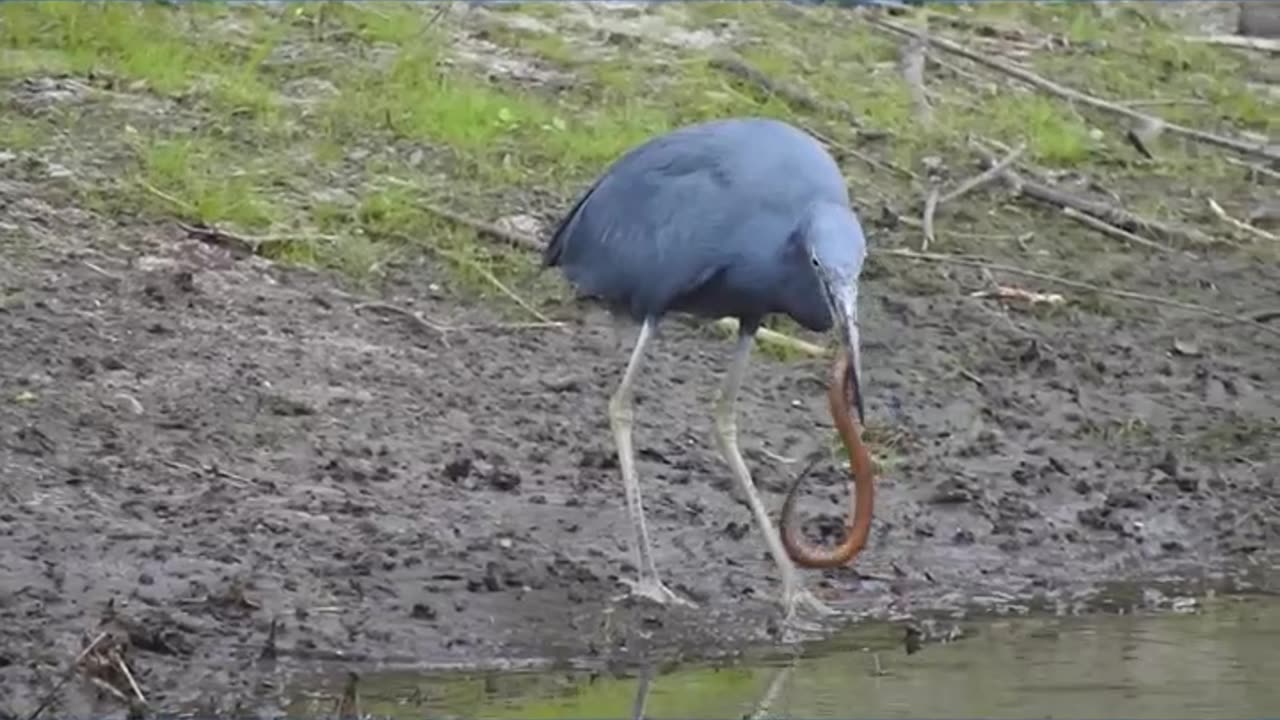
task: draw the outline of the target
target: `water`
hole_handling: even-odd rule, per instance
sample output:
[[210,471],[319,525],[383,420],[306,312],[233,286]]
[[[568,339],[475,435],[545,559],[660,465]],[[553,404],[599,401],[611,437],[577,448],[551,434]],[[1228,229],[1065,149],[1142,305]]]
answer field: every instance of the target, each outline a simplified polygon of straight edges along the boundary
[[[1213,718],[1277,717],[1280,712],[1280,599],[1224,598],[1183,614],[1001,619],[963,624],[965,638],[946,644],[929,644],[910,656],[904,651],[902,627],[868,626],[817,649],[813,656],[720,667],[690,667],[651,677],[591,678],[583,673],[550,672],[434,677],[411,674],[368,675],[361,680],[361,711],[378,716],[402,717],[567,718],[633,718],[639,702],[646,718],[740,718],[751,716],[822,718],[968,717]],[[324,693],[300,693],[290,715],[314,717],[331,711],[341,682],[327,683]]]

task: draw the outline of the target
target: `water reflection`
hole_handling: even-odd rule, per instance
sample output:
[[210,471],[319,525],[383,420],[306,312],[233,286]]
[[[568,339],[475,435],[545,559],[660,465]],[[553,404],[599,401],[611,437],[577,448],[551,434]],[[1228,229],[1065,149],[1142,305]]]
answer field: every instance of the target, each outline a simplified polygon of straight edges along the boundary
[[[368,675],[361,681],[362,710],[376,716],[521,718],[860,717],[992,717],[1193,718],[1256,717],[1280,711],[1280,659],[1280,601],[1236,598],[1220,600],[1190,614],[1036,618],[969,623],[963,641],[927,645],[915,655],[903,652],[901,627],[868,626],[817,649],[809,657],[741,664],[730,667],[692,667],[656,676],[651,668],[629,677],[607,678],[582,674],[542,673],[472,676]],[[301,697],[289,710],[294,717],[331,713],[332,703],[319,707]]]

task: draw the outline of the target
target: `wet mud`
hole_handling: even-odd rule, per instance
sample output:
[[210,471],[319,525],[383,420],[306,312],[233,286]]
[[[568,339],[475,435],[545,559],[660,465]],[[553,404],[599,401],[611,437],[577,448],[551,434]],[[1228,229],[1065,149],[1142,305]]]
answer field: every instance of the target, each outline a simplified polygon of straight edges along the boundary
[[[664,581],[701,603],[696,610],[666,610],[612,600],[632,568],[622,492],[604,408],[631,346],[598,311],[567,303],[553,314],[572,320],[567,330],[472,328],[442,334],[361,302],[385,301],[455,325],[484,326],[504,319],[450,292],[448,280],[427,263],[395,269],[378,298],[353,296],[333,276],[278,267],[191,239],[177,225],[123,224],[36,200],[31,188],[7,185],[3,205],[6,222],[39,240],[9,246],[0,273],[0,578],[0,711],[25,717],[106,619],[130,640],[130,662],[153,710],[276,712],[288,677],[326,661],[460,665],[546,660],[607,665],[646,650],[681,658],[729,653],[773,639],[778,588],[775,570],[712,442],[710,409],[732,342],[711,329],[674,318],[667,322],[638,382],[636,443],[651,532]],[[1279,371],[1272,342],[1197,316],[1163,317],[1150,309],[1030,314],[958,292],[928,293],[922,276],[970,286],[978,279],[953,269],[875,262],[863,284],[865,386],[873,447],[883,468],[871,541],[853,568],[805,573],[807,584],[854,619],[953,618],[972,611],[1021,612],[1036,605],[1074,613],[1106,582],[1180,580],[1198,587],[1246,588],[1249,569],[1272,561],[1280,532],[1275,439]],[[743,450],[774,513],[798,461],[833,434],[824,406],[824,360],[776,361],[757,353],[739,409]],[[1275,305],[1280,273],[1248,262],[1168,259],[1153,262],[1133,283],[1154,289],[1193,272],[1225,289],[1220,304]],[[817,467],[800,504],[809,541],[835,542],[847,500],[846,478],[833,460]],[[53,715],[123,714],[119,705],[73,682],[57,692]]]

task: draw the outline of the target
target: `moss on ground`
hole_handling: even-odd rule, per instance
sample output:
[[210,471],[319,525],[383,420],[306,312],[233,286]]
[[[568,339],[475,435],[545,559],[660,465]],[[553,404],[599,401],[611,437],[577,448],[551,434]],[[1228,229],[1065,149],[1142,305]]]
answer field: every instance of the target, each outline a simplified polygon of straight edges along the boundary
[[[430,250],[450,260],[459,289],[494,295],[488,272],[544,303],[561,291],[533,275],[527,257],[477,242],[473,233],[434,216],[423,203],[438,203],[486,219],[526,211],[550,220],[605,164],[647,137],[681,124],[728,115],[759,114],[800,122],[842,145],[916,173],[916,180],[844,157],[856,203],[872,218],[883,204],[918,214],[926,160],[940,157],[955,182],[976,170],[977,157],[965,140],[974,135],[1028,145],[1028,160],[1066,177],[1089,177],[1144,213],[1196,224],[1218,236],[1226,229],[1203,211],[1202,188],[1211,187],[1227,209],[1237,212],[1252,192],[1241,171],[1214,152],[1169,136],[1158,141],[1158,161],[1145,160],[1123,139],[1126,126],[1115,118],[1018,86],[963,60],[938,54],[926,73],[934,120],[921,123],[897,65],[900,43],[844,9],[763,3],[700,3],[602,10],[543,4],[449,9],[406,3],[299,3],[273,7],[212,4],[12,2],[0,6],[0,74],[9,96],[0,147],[32,154],[55,146],[81,166],[99,168],[82,192],[113,213],[182,218],[281,240],[269,251],[281,259],[336,267],[356,277],[372,277],[391,260]],[[1239,51],[1190,42],[1154,9],[1137,6],[985,4],[932,9],[936,32],[947,31],[936,19],[950,13],[972,23],[1018,28],[1024,39],[1007,49],[1013,60],[1073,86],[1116,100],[1165,102],[1152,110],[1175,122],[1222,132],[1274,134],[1280,125],[1280,103],[1247,84],[1251,59]],[[1049,211],[981,200],[978,195],[939,213],[938,250],[1042,258],[1046,268],[1105,283],[1146,258]],[[730,49],[773,77],[804,86],[837,109],[809,112],[718,71],[711,59]],[[22,103],[22,80],[66,76],[94,89],[92,99],[51,113]],[[943,290],[934,271],[897,268],[917,293]],[[847,120],[848,112],[889,137],[867,142]],[[918,243],[919,231],[907,227],[879,241]],[[1109,260],[1081,265],[1074,259],[1101,254]],[[538,83],[538,73],[569,79]]]

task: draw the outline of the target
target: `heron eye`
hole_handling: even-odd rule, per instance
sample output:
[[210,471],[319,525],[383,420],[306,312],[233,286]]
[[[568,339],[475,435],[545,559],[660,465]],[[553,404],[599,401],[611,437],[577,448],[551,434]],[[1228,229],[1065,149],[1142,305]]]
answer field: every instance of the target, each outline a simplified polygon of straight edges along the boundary
[[819,260],[815,257],[817,256],[811,256],[811,262],[812,266],[816,268],[819,267]]

